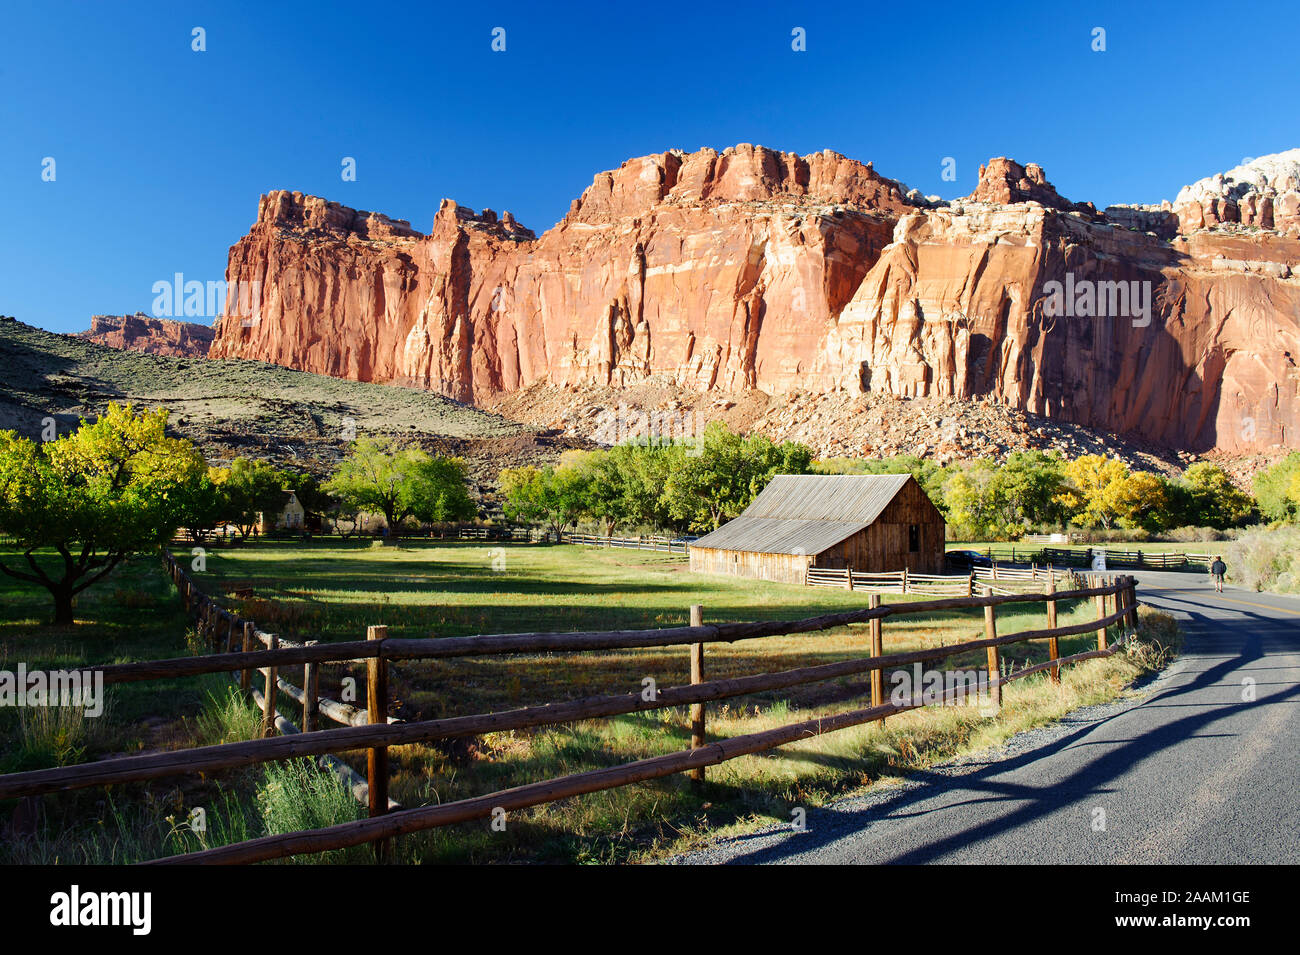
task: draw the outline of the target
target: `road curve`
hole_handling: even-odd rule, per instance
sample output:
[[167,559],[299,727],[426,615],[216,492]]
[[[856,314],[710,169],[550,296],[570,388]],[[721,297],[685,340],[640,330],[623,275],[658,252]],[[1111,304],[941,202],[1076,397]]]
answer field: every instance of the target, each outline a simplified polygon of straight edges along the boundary
[[[1205,574],[1144,571],[1138,575],[1141,600],[1177,615],[1185,632],[1184,654],[1137,699],[1082,709],[1048,728],[1017,735],[1002,751],[911,775],[903,786],[809,811],[804,832],[783,828],[727,840],[675,861],[683,863],[912,864],[945,863],[1145,863],[1294,863],[1300,860],[1300,600],[1230,588],[1216,595]],[[1254,701],[1245,700],[1249,680],[1254,680]]]

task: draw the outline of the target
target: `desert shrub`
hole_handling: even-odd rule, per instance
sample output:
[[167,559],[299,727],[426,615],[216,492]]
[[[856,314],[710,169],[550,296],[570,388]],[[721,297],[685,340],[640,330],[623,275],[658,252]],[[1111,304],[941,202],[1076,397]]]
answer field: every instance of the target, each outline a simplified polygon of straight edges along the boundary
[[1247,531],[1225,548],[1224,560],[1227,565],[1227,580],[1257,591],[1267,590],[1290,593],[1300,592],[1300,528],[1283,527],[1275,529],[1259,529]]

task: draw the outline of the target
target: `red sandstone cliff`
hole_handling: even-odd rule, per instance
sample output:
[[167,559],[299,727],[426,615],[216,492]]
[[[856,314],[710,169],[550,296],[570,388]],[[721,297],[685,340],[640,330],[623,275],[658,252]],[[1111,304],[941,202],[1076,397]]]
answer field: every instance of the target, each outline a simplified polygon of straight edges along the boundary
[[90,329],[76,336],[113,348],[180,357],[206,357],[216,332],[212,326],[151,317],[141,313],[123,316],[99,315],[92,316]]
[[[561,222],[538,239],[508,216],[473,212],[445,199],[427,236],[401,223],[292,192],[263,196],[257,222],[231,251],[227,280],[261,283],[258,313],[223,315],[211,355],[256,358],[325,374],[426,387],[464,401],[484,401],[535,382],[620,386],[657,380],[695,389],[878,392],[904,396],[984,397],[1093,428],[1137,435],[1167,447],[1250,451],[1300,443],[1300,277],[1300,220],[1289,213],[1298,194],[1285,161],[1183,194],[1175,207],[1096,208],[1061,198],[1038,166],[991,159],[970,198],[932,203],[866,166],[828,151],[804,157],[743,145],[725,151],[671,152],[635,159],[598,176]],[[1117,293],[1150,289],[1149,309],[1116,314]],[[1073,293],[1091,283],[1111,308],[1074,308]],[[1061,292],[1063,286],[1072,306],[1060,315]],[[1238,217],[1223,218],[1229,198]]]

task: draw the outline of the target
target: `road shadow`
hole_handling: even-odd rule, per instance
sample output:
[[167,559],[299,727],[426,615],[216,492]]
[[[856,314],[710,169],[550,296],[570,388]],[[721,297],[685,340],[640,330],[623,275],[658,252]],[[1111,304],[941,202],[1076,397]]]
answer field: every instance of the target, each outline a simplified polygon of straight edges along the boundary
[[[970,793],[967,797],[944,805],[941,809],[992,802],[1024,803],[1007,814],[893,855],[884,864],[925,864],[943,861],[946,855],[999,837],[1065,806],[1112,790],[1112,783],[1156,752],[1194,736],[1205,735],[1215,723],[1239,711],[1264,704],[1300,700],[1300,685],[1293,684],[1251,702],[1231,703],[1183,716],[1128,740],[1097,741],[1110,748],[1062,780],[1042,787],[1013,783],[1000,778],[1068,748],[1091,745],[1088,738],[1114,720],[1123,717],[1131,708],[1086,724],[1028,752],[999,760],[954,778],[931,770],[910,773],[907,780],[921,784],[861,810],[836,812],[833,819],[824,817],[827,824],[729,858],[728,864],[777,863],[806,857],[876,823],[896,819],[922,817],[937,810],[921,805],[946,793]],[[1256,614],[1241,614],[1253,618],[1237,653],[1200,670],[1179,670],[1190,678],[1174,681],[1141,706],[1180,706],[1179,697],[1220,684],[1228,675],[1273,650],[1293,652],[1300,641],[1300,632],[1294,624]],[[1213,630],[1224,622],[1193,613],[1193,626],[1207,645],[1187,650],[1184,665],[1204,650],[1214,655]],[[770,832],[739,838],[731,844],[770,839]],[[820,814],[810,814],[810,824]]]

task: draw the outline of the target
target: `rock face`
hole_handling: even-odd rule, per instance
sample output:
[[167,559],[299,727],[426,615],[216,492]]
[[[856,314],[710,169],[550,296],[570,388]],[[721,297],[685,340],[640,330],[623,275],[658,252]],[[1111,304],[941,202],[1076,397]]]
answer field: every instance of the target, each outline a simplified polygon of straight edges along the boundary
[[212,326],[151,317],[142,313],[123,316],[99,315],[92,316],[90,329],[76,336],[113,348],[180,357],[206,357],[214,338],[215,330]]
[[1173,205],[1183,230],[1232,224],[1268,230],[1293,231],[1300,228],[1300,148],[1253,160],[1185,187],[1180,191]]
[[[427,388],[460,400],[483,403],[530,385],[621,387],[655,381],[701,391],[828,392],[985,400],[1178,449],[1248,451],[1300,443],[1300,223],[1278,213],[1296,189],[1288,159],[1268,156],[1252,174],[1223,176],[1224,192],[1190,186],[1173,205],[1096,208],[1060,197],[1039,167],[1002,158],[989,161],[972,196],[946,204],[926,199],[865,165],[828,151],[801,157],[742,144],[726,151],[672,152],[635,159],[597,177],[559,224],[538,238],[507,214],[475,213],[445,199],[427,236],[399,222],[295,193],[275,192],[261,198],[257,223],[231,250],[227,281],[261,283],[257,309],[223,315],[211,355],[260,359],[319,373]],[[1238,219],[1221,218],[1226,201],[1237,203]],[[1221,210],[1207,223],[1205,204]],[[1250,199],[1250,223],[1239,211]]]

